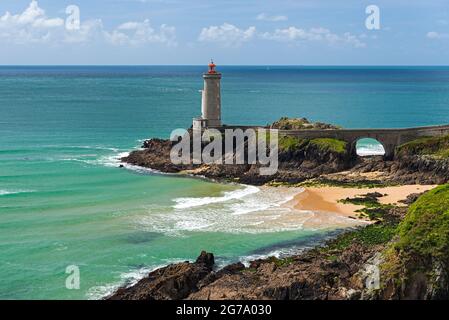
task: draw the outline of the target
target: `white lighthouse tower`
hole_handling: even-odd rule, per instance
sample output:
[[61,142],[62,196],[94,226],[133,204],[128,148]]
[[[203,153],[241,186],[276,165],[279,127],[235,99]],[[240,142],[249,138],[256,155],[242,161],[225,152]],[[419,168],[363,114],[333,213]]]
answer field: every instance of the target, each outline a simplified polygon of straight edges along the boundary
[[222,125],[221,120],[221,86],[220,84],[222,75],[215,70],[216,66],[212,60],[209,66],[209,71],[203,74],[204,84],[204,88],[202,91],[202,116],[193,120],[193,129],[200,129],[208,127],[219,127]]

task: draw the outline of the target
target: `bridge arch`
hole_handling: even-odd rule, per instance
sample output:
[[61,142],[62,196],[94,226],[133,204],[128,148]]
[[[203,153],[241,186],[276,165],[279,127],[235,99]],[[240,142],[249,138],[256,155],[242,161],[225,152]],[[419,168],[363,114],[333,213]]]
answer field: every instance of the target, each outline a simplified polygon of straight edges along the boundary
[[358,156],[362,157],[371,156],[385,156],[386,152],[385,148],[382,142],[374,138],[368,138],[363,137],[356,139],[354,149],[355,147],[355,152]]
[[[383,149],[383,153],[377,155],[382,156],[387,160],[390,160],[394,158],[395,149],[397,145],[395,141],[388,136],[379,135],[375,134],[374,135],[370,134],[363,134],[357,135],[352,137],[351,142],[351,149],[353,154],[357,156],[364,156],[357,154],[357,145],[359,141],[367,140],[372,141],[379,144]],[[375,155],[374,153],[370,155]],[[379,151],[381,150],[379,147]]]

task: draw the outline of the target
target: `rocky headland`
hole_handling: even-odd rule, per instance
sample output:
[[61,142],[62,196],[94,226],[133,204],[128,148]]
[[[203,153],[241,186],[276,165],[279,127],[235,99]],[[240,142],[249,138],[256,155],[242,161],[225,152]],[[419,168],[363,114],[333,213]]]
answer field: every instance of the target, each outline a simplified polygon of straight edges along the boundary
[[[152,139],[144,142],[142,150],[135,151],[121,160],[127,163],[150,168],[165,172],[205,176],[212,179],[258,185],[316,186],[320,185],[350,187],[386,186],[408,184],[437,184],[441,186],[425,193],[410,195],[401,206],[383,204],[378,201],[384,194],[373,193],[341,200],[363,206],[359,214],[372,221],[369,225],[342,233],[332,240],[314,249],[281,259],[273,257],[252,262],[247,266],[237,262],[219,270],[214,267],[214,254],[202,252],[197,261],[174,264],[154,271],[131,288],[120,288],[110,299],[336,299],[449,299],[449,185],[445,185],[449,180],[449,137],[421,138],[398,147],[394,159],[386,161],[381,157],[359,158],[345,142],[333,139],[299,139],[292,137],[279,137],[279,170],[274,176],[259,176],[258,165],[172,165],[169,154],[173,144],[170,140]],[[271,126],[279,128],[336,128],[326,124],[312,124],[305,119],[292,119],[283,118]]]
[[[202,176],[216,180],[236,182],[255,185],[272,184],[299,184],[312,179],[329,184],[349,184],[353,183],[380,184],[442,184],[449,181],[449,155],[444,153],[449,151],[449,136],[443,137],[424,138],[410,142],[398,147],[392,160],[385,160],[382,156],[363,158],[357,156],[353,147],[342,141],[328,138],[304,139],[288,136],[279,136],[279,167],[276,174],[262,177],[259,172],[260,164],[223,165],[219,164],[173,164],[170,158],[170,151],[176,142],[156,138],[144,141],[141,150],[135,150],[121,160],[126,163],[154,169],[167,173],[181,173]],[[306,118],[296,119],[282,118],[269,126],[275,129],[337,129],[338,127],[329,124],[319,123],[311,123]]]

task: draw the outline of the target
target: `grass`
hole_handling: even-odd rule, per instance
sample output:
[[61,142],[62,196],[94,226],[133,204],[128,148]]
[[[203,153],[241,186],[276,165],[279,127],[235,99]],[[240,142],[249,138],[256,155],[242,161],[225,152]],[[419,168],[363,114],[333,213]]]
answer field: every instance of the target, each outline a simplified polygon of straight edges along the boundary
[[445,136],[439,137],[423,137],[404,144],[398,147],[397,154],[400,155],[426,155],[441,159],[445,159],[449,158],[449,135]]
[[343,141],[335,139],[329,138],[319,138],[310,140],[306,139],[299,138],[292,136],[279,136],[279,149],[283,151],[294,151],[299,150],[306,147],[310,145],[316,146],[319,150],[328,151],[336,153],[345,153],[347,150],[347,143]]
[[319,149],[333,152],[338,153],[345,153],[347,149],[347,143],[344,141],[339,140],[330,138],[316,138],[318,139],[313,139],[309,142],[319,148]]
[[372,224],[366,227],[363,227],[357,230],[345,233],[337,237],[335,240],[331,241],[325,249],[326,251],[331,250],[343,250],[351,245],[355,241],[363,245],[370,246],[384,244],[390,241],[394,236],[396,232],[396,225],[392,224]]
[[279,149],[283,151],[292,151],[299,150],[299,149],[307,144],[307,140],[301,139],[296,137],[288,136],[283,136],[279,137]]
[[411,205],[405,218],[398,226],[396,234],[396,239],[384,252],[384,263],[380,266],[384,277],[383,283],[393,283],[396,288],[407,288],[414,285],[413,282],[416,274],[425,275],[429,284],[433,289],[434,292],[447,289],[439,287],[439,281],[438,268],[442,268],[447,270],[449,263],[449,183],[436,188],[422,195],[416,202]]
[[395,246],[396,249],[404,251],[410,251],[422,256],[429,255],[433,257],[449,260],[449,184],[438,187],[422,195],[414,204],[412,204],[406,217],[400,225],[398,230],[399,240]]

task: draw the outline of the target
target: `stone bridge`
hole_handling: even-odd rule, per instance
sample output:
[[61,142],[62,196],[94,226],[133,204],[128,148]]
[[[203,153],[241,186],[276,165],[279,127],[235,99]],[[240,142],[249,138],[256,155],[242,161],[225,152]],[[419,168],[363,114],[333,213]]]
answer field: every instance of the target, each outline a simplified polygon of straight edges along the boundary
[[[356,144],[358,140],[365,138],[371,138],[376,140],[383,145],[385,152],[385,158],[390,159],[394,158],[395,149],[402,144],[406,143],[421,137],[428,137],[449,135],[449,125],[441,125],[437,126],[430,126],[409,128],[387,129],[345,129],[301,130],[279,130],[280,135],[294,136],[300,138],[308,139],[321,138],[333,138],[347,142],[351,147],[352,152],[356,152]],[[240,128],[244,130],[250,128],[258,128],[254,126],[224,126],[220,129],[231,129]]]
[[449,125],[441,125],[439,126],[431,126],[410,128],[390,129],[348,129],[326,130],[280,130],[279,133],[285,135],[294,136],[300,138],[312,139],[317,138],[332,138],[341,140],[347,142],[350,146],[354,153],[355,151],[357,141],[364,138],[371,138],[376,140],[383,145],[385,152],[385,158],[389,159],[393,158],[396,147],[421,137],[428,137],[449,135]]

